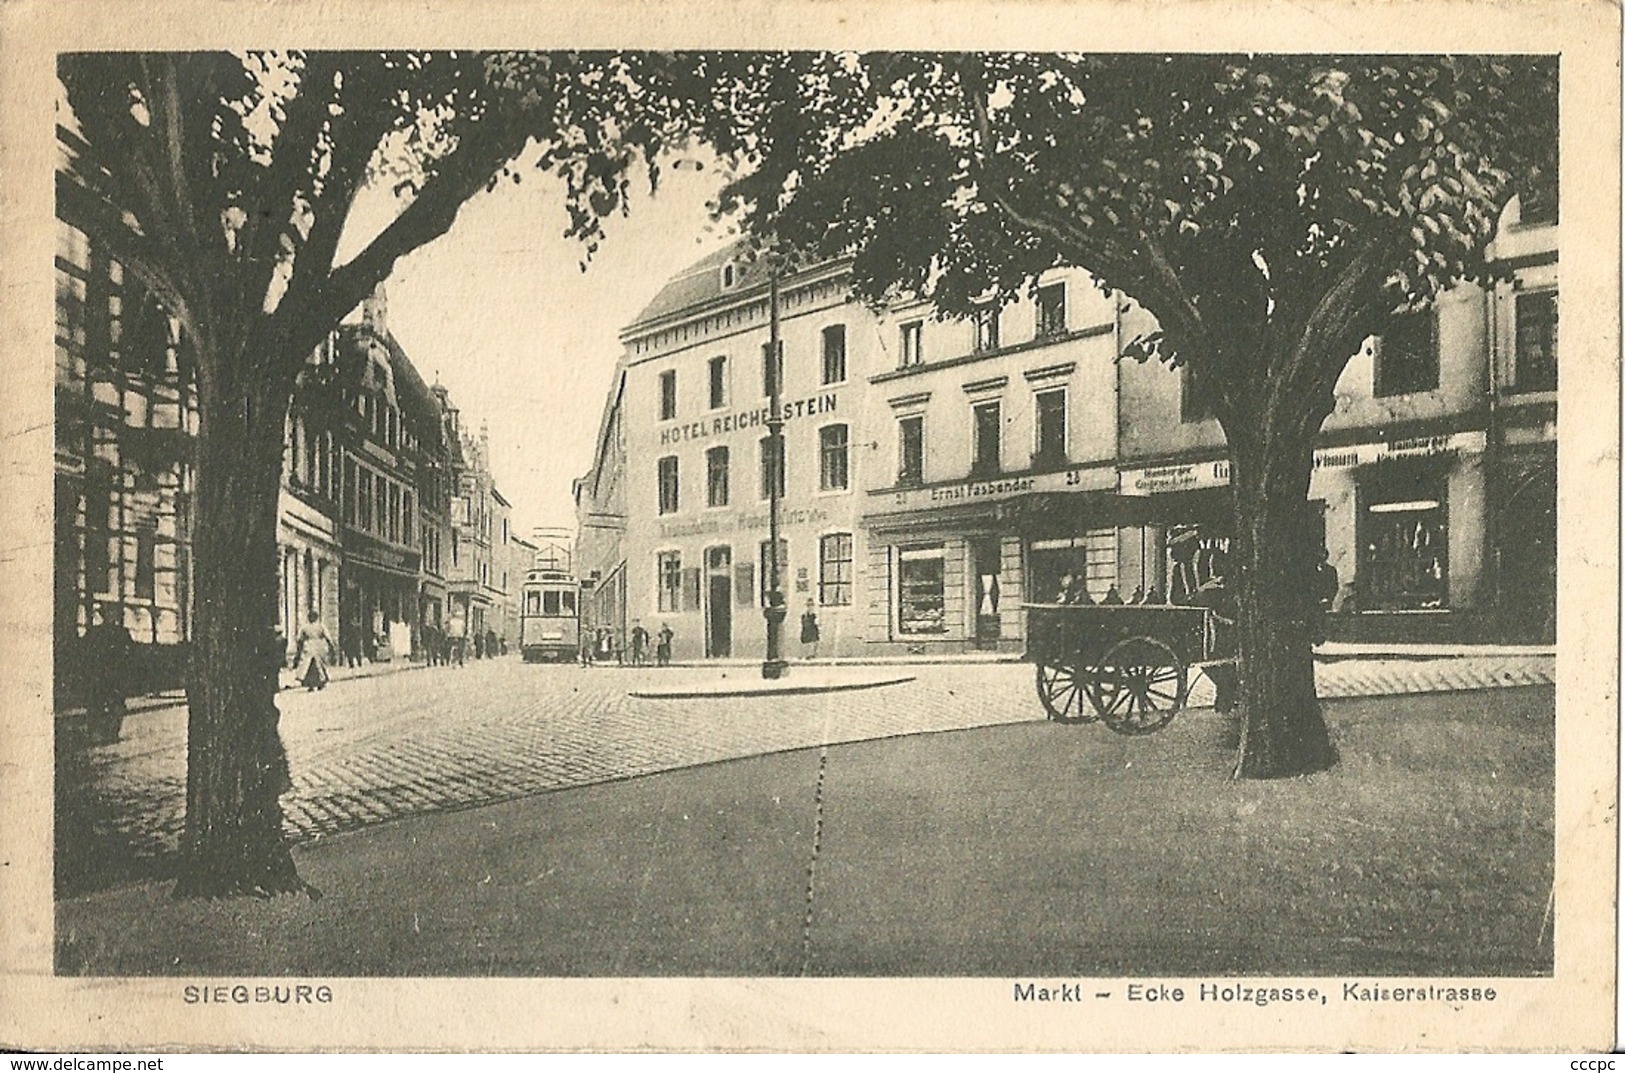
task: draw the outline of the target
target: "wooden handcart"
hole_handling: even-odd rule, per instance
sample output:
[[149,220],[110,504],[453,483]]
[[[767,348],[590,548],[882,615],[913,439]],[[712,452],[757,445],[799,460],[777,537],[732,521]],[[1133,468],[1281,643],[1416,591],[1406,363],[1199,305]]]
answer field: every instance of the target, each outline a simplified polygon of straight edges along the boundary
[[1186,703],[1193,668],[1211,661],[1216,647],[1214,613],[1202,607],[1169,605],[1027,604],[1027,654],[1036,667],[1037,695],[1050,718],[1067,724],[1101,720],[1116,732],[1134,735],[1151,733],[1167,725]]

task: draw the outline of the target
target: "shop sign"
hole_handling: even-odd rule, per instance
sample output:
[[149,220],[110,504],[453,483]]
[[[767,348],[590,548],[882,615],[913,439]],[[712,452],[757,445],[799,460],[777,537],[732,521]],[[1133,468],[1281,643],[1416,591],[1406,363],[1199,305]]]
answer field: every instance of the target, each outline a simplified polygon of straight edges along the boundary
[[1030,493],[1095,490],[1109,487],[1113,471],[1103,466],[1091,467],[1078,467],[1051,472],[985,480],[976,480],[926,488],[902,490],[891,493],[893,507],[900,509],[915,509],[956,504],[962,502],[1000,500]]
[[[766,429],[771,417],[771,407],[766,405],[749,410],[710,416],[697,421],[673,423],[659,430],[659,446],[666,447],[683,441],[711,438],[746,429],[759,428]],[[786,399],[781,401],[779,411],[781,419],[788,421],[808,417],[835,413],[838,408],[838,392],[827,393],[800,399]]]
[[[764,508],[758,512],[742,513],[720,513],[686,521],[669,521],[657,523],[657,534],[662,539],[669,539],[727,533],[766,531],[770,524],[769,512]],[[828,510],[820,507],[804,508],[781,506],[779,513],[780,527],[791,527],[807,525],[819,525],[828,522],[831,516]]]
[[[1392,459],[1430,457],[1480,452],[1486,448],[1486,434],[1481,430],[1316,449],[1313,456],[1313,469],[1322,470],[1355,467]],[[1121,471],[1119,478],[1119,492],[1125,495],[1145,495],[1226,486],[1230,479],[1230,465],[1227,459],[1208,462],[1180,464]]]
[[1119,478],[1119,493],[1125,495],[1145,495],[1225,486],[1229,483],[1230,469],[1228,460],[1160,466],[1136,470],[1122,471]]

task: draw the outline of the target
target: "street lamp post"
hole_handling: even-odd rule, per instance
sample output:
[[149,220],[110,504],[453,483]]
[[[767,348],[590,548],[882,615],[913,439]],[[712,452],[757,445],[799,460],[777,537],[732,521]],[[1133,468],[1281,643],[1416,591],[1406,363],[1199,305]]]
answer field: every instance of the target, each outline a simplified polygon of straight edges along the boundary
[[781,493],[781,480],[785,470],[781,400],[783,364],[779,328],[778,271],[775,265],[769,274],[769,343],[767,363],[770,393],[770,404],[768,421],[770,462],[769,479],[769,537],[767,599],[764,614],[766,629],[766,645],[762,673],[763,679],[779,679],[787,673],[788,665],[782,655],[782,629],[786,613],[780,566],[779,508]]

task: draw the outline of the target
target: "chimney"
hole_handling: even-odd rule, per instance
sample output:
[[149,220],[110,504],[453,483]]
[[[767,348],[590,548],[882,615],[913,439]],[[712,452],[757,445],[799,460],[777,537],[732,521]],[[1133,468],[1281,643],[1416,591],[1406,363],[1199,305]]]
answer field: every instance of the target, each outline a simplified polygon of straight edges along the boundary
[[387,329],[387,301],[384,282],[380,281],[362,303],[362,322],[379,334],[384,334]]

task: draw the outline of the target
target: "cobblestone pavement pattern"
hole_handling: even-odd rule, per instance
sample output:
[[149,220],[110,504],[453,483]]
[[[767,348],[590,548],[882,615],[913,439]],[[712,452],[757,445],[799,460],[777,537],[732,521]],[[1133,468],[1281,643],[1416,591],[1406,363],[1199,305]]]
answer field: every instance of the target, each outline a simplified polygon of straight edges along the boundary
[[[283,800],[289,834],[301,841],[421,812],[470,807],[542,792],[736,758],[827,744],[1042,719],[1029,664],[933,664],[914,666],[915,681],[876,689],[816,695],[671,701],[628,698],[626,692],[641,685],[714,681],[718,668],[639,670],[525,664],[513,657],[456,668],[428,668],[339,683],[320,693],[284,692],[278,704],[295,787]],[[130,715],[122,742],[80,754],[70,775],[59,769],[59,822],[74,817],[61,853],[119,856],[150,866],[178,846],[184,810],[185,711],[173,708]],[[1317,683],[1324,698],[1464,690],[1553,683],[1555,667],[1549,655],[1420,660],[1349,660],[1317,665]],[[1212,686],[1198,677],[1189,704],[1197,708],[1212,704]],[[99,860],[78,862],[92,873],[106,870]],[[731,667],[728,675],[755,675],[753,668]],[[1078,728],[1080,733],[1110,733],[1096,724]]]

